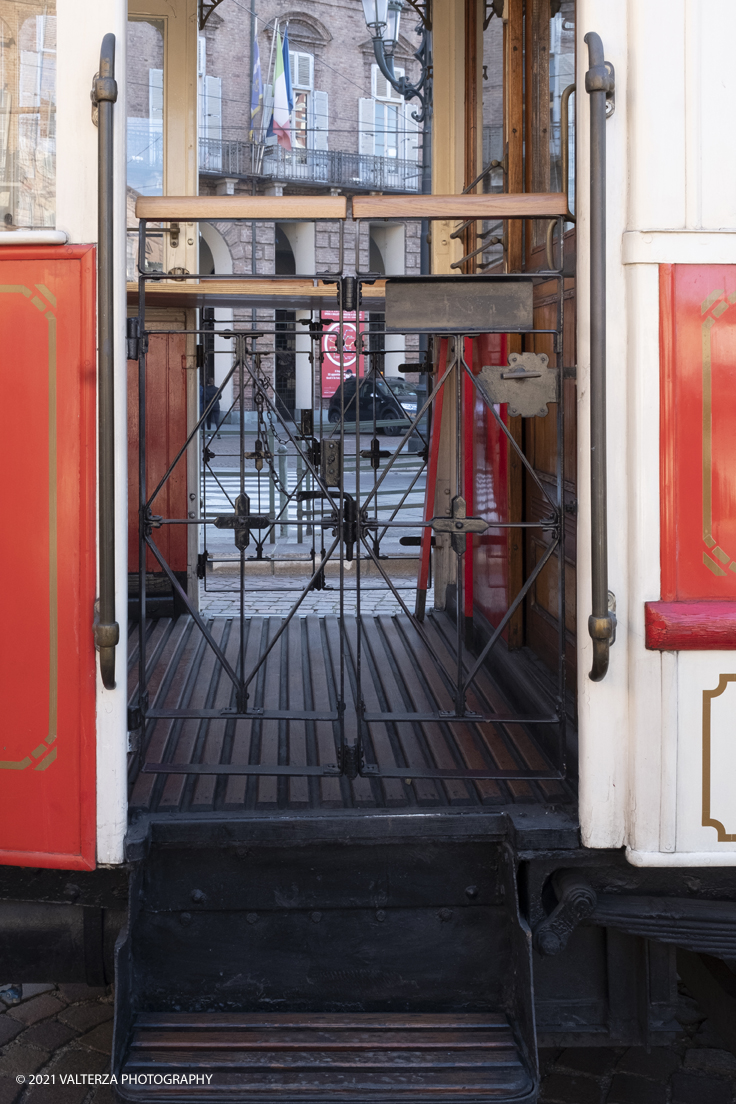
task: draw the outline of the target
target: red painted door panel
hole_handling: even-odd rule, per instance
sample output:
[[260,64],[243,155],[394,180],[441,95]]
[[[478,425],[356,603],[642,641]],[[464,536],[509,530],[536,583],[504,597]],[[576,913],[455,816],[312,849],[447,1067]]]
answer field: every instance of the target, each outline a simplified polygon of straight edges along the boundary
[[661,273],[663,358],[662,487],[666,511],[663,517],[662,596],[665,600],[714,599],[736,599],[736,366],[736,266],[664,265]]
[[646,643],[649,648],[665,650],[736,649],[736,383],[736,265],[660,265],[660,488],[661,602],[646,602]]
[[74,869],[95,867],[95,657],[92,633],[95,586],[95,255],[93,246],[35,247],[0,248],[0,370],[6,465],[0,488],[0,514],[6,523],[0,549],[0,576],[4,581],[0,638],[0,863]]
[[[181,367],[186,349],[186,335],[175,333],[167,335],[151,335],[146,362],[146,397],[147,491],[150,496],[185,442],[187,433],[186,390],[186,370]],[[137,572],[139,563],[138,528],[139,463],[138,456],[138,362],[128,361],[128,398],[129,558],[129,572]],[[187,518],[187,502],[186,456],[182,457],[151,507],[153,513],[166,518]],[[187,572],[187,534],[185,525],[166,525],[154,530],[152,538],[171,569],[177,572]],[[146,562],[147,571],[160,573],[163,569],[149,549]]]

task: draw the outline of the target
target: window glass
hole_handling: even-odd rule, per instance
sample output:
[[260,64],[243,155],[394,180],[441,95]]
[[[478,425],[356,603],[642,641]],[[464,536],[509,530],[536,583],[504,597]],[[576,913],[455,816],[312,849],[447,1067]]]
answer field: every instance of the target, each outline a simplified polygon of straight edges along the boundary
[[394,158],[398,157],[398,152],[400,133],[400,125],[403,120],[398,107],[378,100],[375,104],[375,155]]
[[[550,156],[550,191],[565,191],[565,182],[562,178],[562,98],[566,88],[575,83],[575,11],[574,0],[562,0],[560,9],[550,21],[550,40],[549,63],[551,143]],[[567,146],[569,159],[568,166],[569,210],[574,213],[574,182],[575,94],[571,93],[568,105],[569,133]]]
[[164,45],[164,26],[161,20],[132,20],[128,23],[127,46],[127,185],[138,195],[163,195]]
[[[127,90],[127,227],[136,227],[135,202],[138,195],[163,195],[164,180],[164,21],[152,19],[132,19],[128,21],[126,78]],[[163,236],[150,236],[147,241],[147,267],[152,271],[163,271]],[[137,278],[137,236],[128,233],[127,250],[127,271],[129,280]]]
[[56,0],[0,0],[0,229],[53,227],[55,223],[56,174]]

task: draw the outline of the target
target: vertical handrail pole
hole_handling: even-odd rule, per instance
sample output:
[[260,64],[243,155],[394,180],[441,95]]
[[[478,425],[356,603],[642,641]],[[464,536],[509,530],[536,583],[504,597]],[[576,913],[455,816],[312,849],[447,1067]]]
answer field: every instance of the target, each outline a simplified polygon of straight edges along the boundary
[[607,526],[606,411],[606,101],[615,89],[613,67],[605,62],[602,41],[597,33],[589,32],[584,40],[588,47],[590,67],[585,76],[585,88],[590,97],[590,435],[592,611],[587,624],[593,644],[593,660],[589,678],[594,681],[602,681],[608,670],[610,645],[614,637],[614,620],[609,610],[608,587]]
[[95,644],[99,651],[101,680],[106,689],[115,689],[115,648],[119,640],[119,627],[116,620],[115,597],[114,364],[114,335],[113,290],[114,273],[113,206],[114,177],[113,166],[113,106],[117,98],[117,85],[114,78],[115,60],[115,35],[111,33],[104,35],[101,48],[99,72],[93,82],[92,98],[98,111],[98,430],[99,477],[98,486],[99,614],[95,629]]

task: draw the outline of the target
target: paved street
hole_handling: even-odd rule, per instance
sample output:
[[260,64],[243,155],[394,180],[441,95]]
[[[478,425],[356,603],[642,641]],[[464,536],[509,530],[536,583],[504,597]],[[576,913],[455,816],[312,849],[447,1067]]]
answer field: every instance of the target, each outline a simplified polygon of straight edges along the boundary
[[[48,986],[0,987],[0,1104],[113,1104],[112,1089],[101,1085],[61,1083],[61,1079],[109,1072],[113,1010],[111,989],[95,989],[82,984]],[[651,1048],[572,1048],[543,1051],[540,1056],[544,1076],[540,1104],[734,1104],[736,1084],[736,1057],[727,1050],[693,1000],[683,990],[678,1015],[682,1030],[674,1046]],[[55,1083],[31,1086],[28,1080],[33,1074],[55,1076]],[[18,1076],[28,1079],[19,1084]]]

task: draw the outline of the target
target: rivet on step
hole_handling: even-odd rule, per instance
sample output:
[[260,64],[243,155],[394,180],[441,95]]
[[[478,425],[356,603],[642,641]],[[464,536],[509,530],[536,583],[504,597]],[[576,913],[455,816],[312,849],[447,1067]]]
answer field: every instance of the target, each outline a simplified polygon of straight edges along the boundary
[[446,922],[452,920],[452,910],[445,908],[438,910],[438,917],[442,922]]
[[312,922],[317,923],[321,921],[322,917],[322,913],[318,911],[311,912],[311,918]]
[[376,913],[376,919],[379,923],[385,921],[386,917],[386,912],[383,910],[378,910]]
[[258,917],[256,913],[251,912],[246,915],[246,921],[251,925],[257,923]]
[[477,886],[471,885],[466,888],[465,893],[468,898],[472,900],[476,899],[478,897],[479,891]]
[[191,898],[194,903],[200,904],[206,902],[206,894],[202,890],[198,889],[194,889],[191,894]]
[[180,923],[185,926],[190,925],[192,918],[191,914],[187,912],[183,912],[180,916]]

